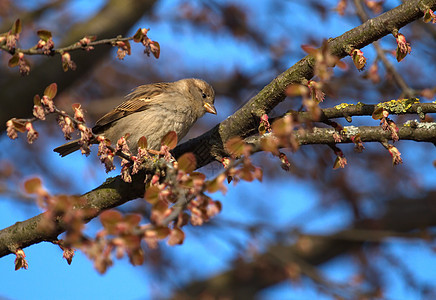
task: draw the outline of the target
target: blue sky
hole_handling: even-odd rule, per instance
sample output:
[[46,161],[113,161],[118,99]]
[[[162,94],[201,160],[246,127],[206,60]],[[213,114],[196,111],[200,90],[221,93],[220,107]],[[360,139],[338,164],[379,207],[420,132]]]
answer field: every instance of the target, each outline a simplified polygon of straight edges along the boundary
[[[66,299],[146,299],[169,295],[170,284],[151,277],[144,267],[132,267],[126,260],[116,261],[104,276],[97,273],[89,259],[78,251],[70,267],[62,258],[62,252],[57,247],[47,243],[42,243],[25,249],[30,269],[14,271],[14,257],[10,255],[0,259],[0,298],[11,299],[36,299],[47,298]],[[214,221],[229,220],[243,224],[259,221],[267,223],[274,228],[279,229],[297,220],[308,217],[310,223],[301,225],[305,232],[321,234],[335,231],[350,223],[353,218],[348,211],[340,207],[320,209],[316,215],[307,215],[307,211],[319,205],[320,194],[314,187],[292,176],[280,173],[281,179],[267,179],[262,183],[241,183],[235,186],[230,185],[227,195],[216,194],[212,197],[223,202],[223,212]],[[151,27],[149,37],[159,41],[162,50],[160,60],[153,63],[174,66],[176,78],[178,70],[190,65],[192,74],[199,73],[211,67],[229,71],[236,67],[255,74],[268,59],[269,54],[244,42],[229,43],[230,36],[211,37],[205,34],[197,34],[195,29],[187,27],[177,32],[166,22],[155,22],[143,19],[137,27]],[[168,249],[176,263],[182,266],[188,261],[194,265],[193,271],[180,269],[172,277],[177,286],[193,277],[198,278],[222,271],[231,266],[231,260],[237,251],[233,246],[224,242],[220,236],[231,235],[234,242],[242,245],[250,243],[262,249],[270,239],[266,233],[260,237],[258,244],[241,231],[224,228],[202,237],[203,227],[192,227],[187,230],[187,237],[184,245]],[[50,150],[62,142],[57,139],[50,139],[43,151],[49,165],[59,177],[67,172],[72,179],[74,192],[80,194],[95,188],[107,178],[103,168],[77,153],[63,159]],[[292,18],[286,28],[272,26],[271,30],[288,30],[292,48],[297,49],[305,42],[304,35],[309,32],[320,39],[337,36],[354,26],[336,16],[322,20],[314,16],[307,21],[308,10],[296,1],[291,1]],[[385,246],[405,264],[413,265],[413,273],[430,283],[436,276],[436,257],[425,242],[391,239]],[[260,299],[331,299],[316,291],[308,280],[303,280],[300,286],[286,282],[261,292]],[[24,220],[39,213],[37,208],[17,203],[3,196],[0,200],[0,228],[8,227],[17,221]],[[385,296],[389,299],[415,299],[417,294],[398,279],[398,272],[381,259],[378,263],[386,265],[385,279],[391,284]],[[346,256],[334,260],[321,267],[322,272],[335,280],[347,282],[356,271],[353,258]],[[435,159],[433,145],[401,150],[406,164],[413,164],[419,157],[430,156]],[[268,0],[260,1],[239,1],[260,16],[257,20],[260,24],[268,23]],[[70,9],[84,12],[83,18],[93,13],[104,1],[74,1]],[[208,116],[211,126],[224,119],[232,112],[225,100],[217,97],[218,117]],[[435,168],[426,167],[420,178],[427,188],[434,188],[436,175]],[[141,47],[135,47],[133,55],[125,59],[126,68],[131,64],[144,64]],[[174,14],[172,8],[177,1],[163,1],[157,9],[165,20],[166,14]],[[0,142],[1,149],[14,149],[10,152],[19,151],[19,144],[2,136]],[[267,205],[269,201],[274,201],[281,211],[264,210],[262,205]],[[301,50],[301,56],[288,57],[287,68],[304,56]],[[48,189],[54,193],[63,192],[56,185],[46,182]],[[90,234],[98,229],[98,221],[93,221],[87,227]],[[30,167],[23,169],[24,177],[32,176],[36,171]],[[0,160],[15,157],[13,153],[1,152]],[[388,1],[388,5],[396,5],[397,1]],[[47,21],[46,28],[54,26]],[[336,1],[328,1],[333,7]],[[21,189],[19,185],[11,189]],[[386,159],[391,160],[387,153]]]

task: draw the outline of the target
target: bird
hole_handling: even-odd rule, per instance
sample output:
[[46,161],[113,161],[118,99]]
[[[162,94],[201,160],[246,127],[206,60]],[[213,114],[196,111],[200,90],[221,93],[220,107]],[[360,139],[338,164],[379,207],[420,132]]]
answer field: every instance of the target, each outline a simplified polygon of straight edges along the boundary
[[[133,154],[137,153],[137,142],[143,135],[147,140],[148,149],[159,150],[161,146],[161,140],[169,131],[176,131],[178,142],[185,136],[196,121],[206,113],[217,114],[214,104],[215,98],[215,92],[212,86],[203,80],[194,78],[189,78],[171,82],[165,82],[149,84],[139,86],[126,96],[124,101],[98,120],[92,130],[95,135],[101,135],[110,140],[112,145],[115,145],[118,139],[128,134],[127,145]],[[75,140],[58,147],[53,150],[63,157],[80,149],[79,140]],[[91,143],[98,143],[97,138],[92,138]]]

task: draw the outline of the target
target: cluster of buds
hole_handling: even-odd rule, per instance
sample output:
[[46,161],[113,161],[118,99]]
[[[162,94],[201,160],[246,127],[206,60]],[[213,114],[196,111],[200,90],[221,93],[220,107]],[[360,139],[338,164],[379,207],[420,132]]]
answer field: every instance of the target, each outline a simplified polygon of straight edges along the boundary
[[375,109],[372,115],[372,118],[376,120],[380,119],[380,124],[383,130],[390,131],[391,135],[391,137],[394,142],[399,140],[399,136],[398,135],[399,129],[395,122],[388,117],[389,116],[389,112],[382,107],[377,107],[379,108]]
[[432,22],[433,24],[436,23],[436,15],[433,10],[431,10],[430,8],[426,10],[424,14],[424,22],[427,23]]
[[8,62],[8,66],[11,67],[13,67],[18,66],[19,68],[20,73],[23,75],[28,75],[30,71],[30,65],[29,61],[25,58],[23,53],[22,52],[18,52],[14,54]]
[[216,215],[220,212],[222,208],[222,204],[218,201],[214,201],[209,197],[203,195],[199,197],[194,200],[190,202],[187,208],[191,212],[190,217],[190,221],[192,225],[197,226],[201,226],[205,222],[209,221],[212,217]]
[[407,54],[410,54],[411,50],[410,43],[407,42],[404,35],[400,33],[397,33],[395,36],[397,42],[396,57],[397,61],[399,62],[403,60]]
[[343,127],[339,123],[332,121],[329,122],[329,123],[335,130],[333,134],[333,136],[335,143],[339,143],[342,142],[343,138],[342,133],[343,135]]
[[[66,237],[67,244],[72,245],[81,242],[83,237],[82,230],[83,230],[86,219],[96,214],[95,209],[89,208],[85,208],[85,200],[81,197],[65,195],[52,195],[44,188],[40,179],[36,177],[26,180],[24,183],[24,189],[26,193],[35,195],[38,205],[42,208],[46,210],[40,224],[42,230],[53,230],[56,222],[56,218],[62,218],[65,227],[67,232]],[[70,264],[75,251],[57,241],[64,252],[64,256]],[[77,208],[81,206],[81,210]]]
[[399,129],[395,122],[389,118],[386,117],[381,119],[380,124],[383,130],[389,131],[391,134],[391,138],[394,142],[399,140],[399,136],[398,135]]
[[27,122],[25,126],[25,127],[27,131],[27,140],[29,144],[31,144],[37,139],[39,135],[37,131],[35,131],[31,122]]
[[312,119],[315,120],[319,119],[321,114],[321,110],[318,104],[323,101],[325,96],[321,89],[323,84],[313,81],[308,81],[307,84],[292,84],[287,87],[285,91],[286,95],[291,97],[300,96],[302,97],[302,103],[307,110],[310,114]]
[[[283,147],[289,148],[293,151],[297,151],[299,147],[299,144],[295,135],[294,129],[299,125],[294,119],[293,114],[287,114],[282,118],[278,119],[272,123],[272,132],[275,138],[273,139],[271,138],[269,139],[270,147],[280,145]],[[276,152],[270,151],[274,154]]]
[[15,260],[15,270],[24,269],[28,269],[28,264],[26,260],[26,256],[23,250],[21,249],[17,249],[15,252],[16,257]]
[[40,39],[33,48],[21,52],[17,51],[17,45],[22,27],[20,19],[17,19],[10,30],[6,33],[0,35],[0,43],[5,44],[12,56],[8,63],[9,67],[19,66],[19,70],[22,75],[27,75],[30,71],[30,65],[22,52],[30,52],[35,55],[35,50],[39,50],[38,54],[51,55],[57,53],[61,54],[62,67],[65,72],[70,69],[75,70],[76,66],[70,54],[64,50],[71,50],[82,49],[89,51],[93,50],[95,45],[108,43],[118,48],[117,53],[117,59],[123,59],[127,55],[131,55],[131,48],[129,40],[133,38],[134,41],[143,44],[145,48],[144,53],[148,55],[152,54],[158,59],[160,55],[160,47],[159,43],[148,38],[147,34],[150,29],[139,28],[133,37],[125,38],[118,37],[110,40],[105,40],[94,43],[96,36],[85,36],[73,45],[65,48],[55,49],[55,45],[53,41],[52,32],[45,30],[40,30],[36,32]]
[[90,51],[94,49],[94,47],[89,44],[96,40],[96,36],[86,36],[82,38],[77,44],[84,48],[86,51]]
[[[248,144],[239,137],[229,139],[226,143],[225,146],[226,151],[231,154],[231,161],[227,163],[226,169],[224,175],[226,175],[229,183],[232,179],[236,184],[239,180],[243,180],[251,182],[255,179],[262,181],[263,173],[261,169],[253,165],[250,158],[253,150],[253,146]],[[236,168],[236,165],[242,163],[242,165],[238,168]],[[220,187],[221,190],[224,190],[224,187]],[[220,181],[216,182],[222,184]],[[236,161],[237,158],[240,161]]]
[[308,88],[309,88],[310,94],[313,100],[319,103],[324,101],[325,97],[325,93],[322,90],[323,85],[321,82],[317,82],[313,80],[309,80],[307,84]]
[[[128,160],[124,158],[122,158],[121,163],[121,178],[122,178],[124,182],[126,182],[130,183],[132,181],[130,168],[132,163]],[[129,147],[128,147],[126,139],[127,139],[129,135],[127,133],[127,135],[120,138],[117,142],[116,149],[115,147],[115,152],[121,152],[130,156],[131,154]]]
[[133,37],[133,40],[138,43],[142,43],[145,47],[144,52],[149,56],[151,52],[155,57],[155,58],[159,58],[160,54],[160,47],[159,43],[148,38],[147,34],[149,30],[150,29],[140,28],[138,30]]
[[130,43],[127,39],[126,41],[117,41],[113,44],[118,47],[117,52],[117,57],[118,59],[123,60],[126,55],[130,55],[131,53],[131,48]]
[[75,249],[68,247],[64,245],[63,244],[62,240],[58,240],[60,241],[55,241],[54,243],[59,245],[59,246],[63,252],[63,257],[67,262],[70,266],[73,258],[75,254]]
[[392,157],[393,166],[394,165],[402,164],[403,162],[401,156],[401,154],[398,149],[394,146],[389,144],[387,148],[389,152]]
[[117,258],[120,259],[126,254],[133,265],[141,265],[144,261],[144,254],[141,245],[141,236],[135,232],[138,229],[141,218],[139,214],[128,214],[124,216],[119,212],[114,210],[109,210],[104,212],[99,216],[104,229],[98,233],[96,239],[87,244],[82,245],[82,249],[94,262],[96,268],[100,273],[104,273],[107,269],[107,268],[113,264],[111,254],[114,250]]
[[37,131],[33,128],[33,126],[31,122],[21,120],[13,118],[13,119],[7,121],[6,124],[7,129],[6,129],[8,137],[12,139],[16,139],[18,137],[17,132],[27,132],[27,140],[29,144],[31,144],[37,139],[39,135]]
[[324,40],[322,46],[318,49],[309,45],[305,45],[301,46],[304,51],[315,58],[315,62],[314,71],[315,76],[318,76],[321,82],[325,82],[333,76],[333,67],[337,66],[342,69],[346,69],[347,68],[346,64],[342,62],[339,58],[335,56],[330,53],[329,46],[327,40]]
[[361,153],[365,148],[363,145],[362,138],[361,140],[360,134],[359,134],[351,136],[352,143],[353,142],[355,144],[354,149],[355,152]]
[[78,142],[80,146],[81,152],[83,154],[87,156],[90,154],[90,147],[91,141],[93,137],[93,134],[90,128],[85,125],[81,123],[80,122],[77,126],[78,131],[79,129],[80,134],[80,138]]
[[356,68],[360,71],[362,71],[364,68],[366,64],[366,59],[363,55],[363,53],[361,50],[357,49],[353,49],[350,54],[351,57]]
[[258,128],[258,132],[262,135],[264,135],[266,133],[270,133],[271,131],[271,126],[268,119],[269,119],[267,114],[265,114],[261,116],[260,124]]
[[347,160],[344,155],[342,151],[339,148],[335,147],[334,151],[337,157],[334,163],[333,169],[345,168],[345,165],[347,165]]
[[72,62],[71,55],[67,52],[63,52],[61,57],[62,61],[62,65],[64,72],[68,71],[69,69],[74,70],[76,69],[76,65],[73,60]]
[[6,47],[11,51],[16,48],[17,43],[19,39],[21,31],[22,31],[22,25],[20,19],[17,19],[14,23],[11,29],[6,33],[1,35],[0,38],[0,42],[2,42],[6,39]]
[[74,111],[74,117],[76,121],[83,123],[85,123],[84,113],[82,108],[80,104],[78,103],[76,103],[72,105],[72,107]]
[[55,108],[53,100],[57,92],[57,85],[53,83],[45,89],[43,97],[42,96],[42,100],[39,95],[35,95],[34,100],[33,114],[37,119],[44,120],[46,115],[55,111]]
[[281,168],[286,171],[289,172],[291,169],[291,163],[290,163],[288,158],[285,153],[280,152],[279,154],[279,158],[281,163]]
[[11,119],[6,122],[7,132],[7,136],[12,139],[16,139],[18,137],[17,132],[18,128],[22,127],[22,124],[20,124],[17,122],[15,123],[18,123],[19,127],[15,124],[14,123],[15,119]]
[[142,164],[146,159],[150,159],[151,157],[147,150],[147,140],[144,136],[139,139],[138,144],[138,151],[136,156],[132,157],[133,159],[132,171],[132,175],[138,173],[140,169]]
[[37,33],[40,38],[36,46],[37,49],[41,49],[42,50],[44,54],[48,55],[51,54],[52,50],[54,47],[54,43],[52,39],[52,35],[51,32],[44,30],[39,30]]
[[70,140],[71,139],[71,135],[74,131],[74,125],[70,117],[66,116],[59,115],[57,121],[57,122],[61,128],[62,131],[66,140]]
[[113,164],[114,158],[114,154],[109,148],[110,142],[107,140],[102,136],[98,136],[97,140],[99,143],[97,155],[98,155],[101,163],[104,164],[106,172],[107,173],[115,169],[115,165]]
[[94,262],[94,266],[99,273],[102,274],[106,272],[108,268],[113,265],[113,261],[111,256],[112,250],[115,247],[109,243],[104,237],[97,236],[96,239],[86,244],[81,245],[81,249],[88,257],[90,259]]

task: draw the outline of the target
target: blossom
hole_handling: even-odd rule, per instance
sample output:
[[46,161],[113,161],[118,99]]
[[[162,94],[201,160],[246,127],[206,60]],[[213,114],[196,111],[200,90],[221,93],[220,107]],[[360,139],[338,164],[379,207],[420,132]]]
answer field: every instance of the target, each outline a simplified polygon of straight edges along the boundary
[[6,124],[7,128],[7,136],[12,139],[16,139],[18,136],[13,123],[12,120],[8,120]]
[[407,42],[404,35],[399,33],[396,38],[397,43],[396,56],[398,62],[399,62],[404,59],[407,54],[410,54],[411,50],[410,43],[407,43]]
[[37,139],[39,135],[37,131],[35,131],[32,125],[32,123],[28,122],[27,122],[25,126],[26,130],[27,130],[27,139],[29,144],[31,144]]

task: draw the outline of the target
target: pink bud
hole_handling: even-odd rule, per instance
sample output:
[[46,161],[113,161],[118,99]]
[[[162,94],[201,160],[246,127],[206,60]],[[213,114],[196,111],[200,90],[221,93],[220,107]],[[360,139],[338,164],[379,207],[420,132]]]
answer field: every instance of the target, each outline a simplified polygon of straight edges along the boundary
[[8,120],[6,124],[7,128],[7,136],[12,139],[16,139],[18,136],[14,126],[12,120]]
[[28,122],[27,122],[25,126],[26,130],[28,131],[27,136],[28,143],[31,144],[37,139],[39,134],[37,133],[39,132],[35,131],[32,125],[32,123]]

